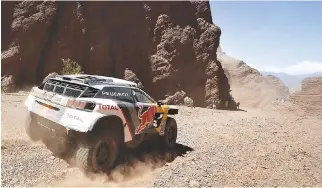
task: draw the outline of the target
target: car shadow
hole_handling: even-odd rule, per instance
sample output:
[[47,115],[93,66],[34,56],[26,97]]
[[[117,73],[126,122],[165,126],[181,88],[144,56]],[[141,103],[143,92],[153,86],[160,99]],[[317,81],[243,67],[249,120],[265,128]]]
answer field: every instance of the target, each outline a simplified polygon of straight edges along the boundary
[[222,111],[236,111],[247,112],[247,110],[241,109],[217,109],[215,110]]
[[242,109],[229,109],[229,111],[237,111],[248,112],[246,110]]
[[113,174],[122,174],[122,181],[130,179],[135,178],[135,176],[140,176],[144,175],[144,172],[148,173],[158,168],[160,168],[172,162],[178,157],[183,156],[189,152],[194,151],[191,147],[177,143],[172,149],[167,149],[163,148],[152,141],[148,141],[143,143],[137,148],[131,150],[127,149],[122,151],[117,161],[115,166],[111,172],[107,174],[112,181],[117,181],[118,177],[113,178]]
[[[177,143],[173,148],[167,149],[158,144],[154,139],[144,141],[141,145],[134,149],[121,149],[118,159],[116,161],[114,166],[109,173],[105,173],[106,177],[108,177],[108,181],[118,183],[116,182],[122,181],[122,182],[133,179],[133,178],[142,176],[166,165],[174,161],[177,157],[181,157],[190,152],[193,151],[193,148],[182,144]],[[74,158],[75,156],[70,155],[66,156],[55,155],[55,156],[64,160],[69,164],[69,168],[77,167]],[[96,178],[95,174],[89,173],[84,173],[87,177],[93,180]]]

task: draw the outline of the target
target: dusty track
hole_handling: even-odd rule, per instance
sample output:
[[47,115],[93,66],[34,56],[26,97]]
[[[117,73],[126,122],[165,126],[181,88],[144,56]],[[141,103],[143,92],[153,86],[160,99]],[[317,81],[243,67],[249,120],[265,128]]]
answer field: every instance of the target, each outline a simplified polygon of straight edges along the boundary
[[248,186],[322,186],[322,120],[317,117],[304,116],[304,113],[288,104],[281,104],[264,109],[247,109],[247,112],[243,111],[230,112],[198,108],[180,108],[180,114],[176,118],[178,122],[179,134],[177,150],[171,153],[167,153],[145,149],[145,153],[135,153],[130,164],[121,164],[113,174],[114,180],[108,180],[108,177],[101,175],[94,180],[85,179],[77,168],[71,167],[63,160],[53,157],[46,147],[39,143],[31,143],[25,134],[23,126],[26,114],[26,109],[23,104],[25,96],[13,95],[2,95],[2,133],[1,153],[2,157],[1,166],[2,186],[38,186],[42,185],[63,186],[97,186],[110,184],[114,185],[143,186]]

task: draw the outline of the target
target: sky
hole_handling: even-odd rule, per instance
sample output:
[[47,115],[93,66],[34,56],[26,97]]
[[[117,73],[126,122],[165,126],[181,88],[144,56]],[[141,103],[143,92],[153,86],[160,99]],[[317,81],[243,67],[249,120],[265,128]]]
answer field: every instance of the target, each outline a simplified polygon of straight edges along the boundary
[[303,1],[247,1],[243,2],[239,1],[210,1],[213,22],[221,28],[222,32],[220,43],[223,51],[228,55],[237,59],[242,60],[249,65],[261,71],[279,72],[283,72],[294,75],[318,72],[322,72],[322,2],[314,1],[309,2]]

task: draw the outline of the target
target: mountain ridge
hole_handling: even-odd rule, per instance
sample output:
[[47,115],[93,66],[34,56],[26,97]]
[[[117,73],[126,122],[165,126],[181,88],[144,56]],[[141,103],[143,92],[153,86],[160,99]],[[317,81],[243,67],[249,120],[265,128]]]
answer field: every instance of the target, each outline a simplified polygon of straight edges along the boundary
[[290,90],[292,93],[301,89],[301,84],[304,79],[312,77],[317,77],[322,76],[322,72],[317,72],[309,74],[305,74],[293,75],[282,72],[276,72],[260,71],[261,74],[265,76],[270,75],[272,75],[279,78]]

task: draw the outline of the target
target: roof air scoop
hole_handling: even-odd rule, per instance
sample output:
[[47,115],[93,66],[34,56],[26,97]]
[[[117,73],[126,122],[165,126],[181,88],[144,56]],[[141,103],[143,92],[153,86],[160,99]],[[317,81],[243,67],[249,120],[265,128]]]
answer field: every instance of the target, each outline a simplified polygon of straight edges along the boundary
[[98,79],[94,79],[86,80],[85,83],[90,84],[99,84],[113,82],[113,79],[104,79],[96,78]]
[[63,76],[62,77],[63,80],[67,80],[70,81],[71,79],[71,78]]

